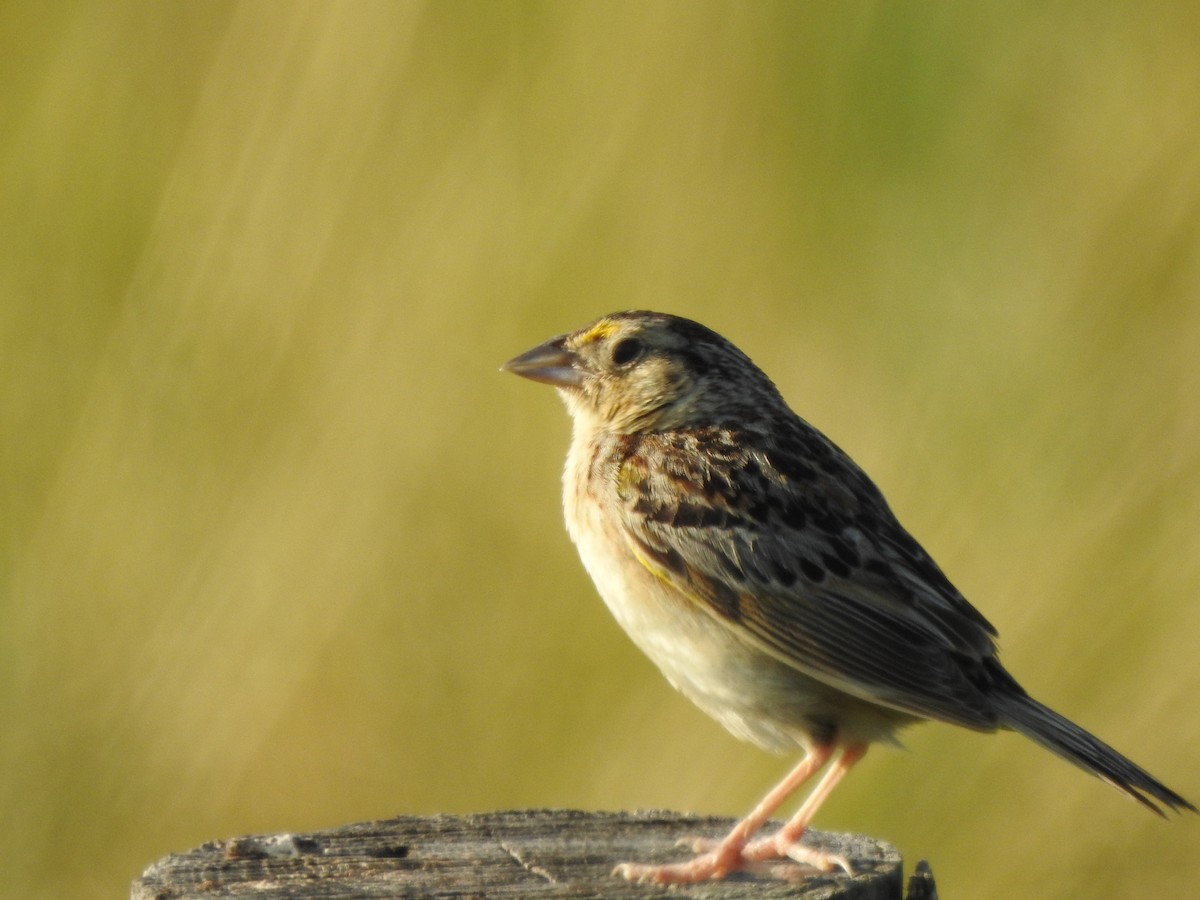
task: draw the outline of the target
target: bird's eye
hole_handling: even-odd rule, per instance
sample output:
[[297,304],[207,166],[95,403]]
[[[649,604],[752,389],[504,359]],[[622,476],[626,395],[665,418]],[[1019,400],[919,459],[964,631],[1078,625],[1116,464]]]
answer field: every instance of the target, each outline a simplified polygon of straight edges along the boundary
[[627,338],[616,343],[613,347],[611,353],[611,358],[614,364],[619,365],[623,365],[632,361],[641,354],[643,347],[642,343],[638,340],[633,338]]

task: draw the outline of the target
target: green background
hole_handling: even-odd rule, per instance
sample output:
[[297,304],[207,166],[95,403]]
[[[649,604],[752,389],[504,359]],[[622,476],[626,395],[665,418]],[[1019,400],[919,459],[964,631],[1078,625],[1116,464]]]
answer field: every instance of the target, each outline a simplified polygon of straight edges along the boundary
[[[552,805],[742,813],[792,764],[737,742],[672,691],[608,618],[562,529],[558,483],[569,425],[551,390],[496,372],[509,356],[614,309],[647,307],[688,314],[732,338],[772,376],[793,406],[853,454],[963,591],[1001,628],[1005,661],[1034,693],[1113,743],[1193,801],[1200,801],[1200,536],[1200,14],[1195,4],[869,3],[192,3],[0,5],[0,867],[12,897],[116,897],[157,856],[237,833],[315,828],[386,815]],[[821,811],[819,826],[868,832],[932,862],[945,897],[1193,897],[1200,881],[1200,819],[1164,823],[1022,739],[930,726],[907,734],[908,753],[877,748]]]

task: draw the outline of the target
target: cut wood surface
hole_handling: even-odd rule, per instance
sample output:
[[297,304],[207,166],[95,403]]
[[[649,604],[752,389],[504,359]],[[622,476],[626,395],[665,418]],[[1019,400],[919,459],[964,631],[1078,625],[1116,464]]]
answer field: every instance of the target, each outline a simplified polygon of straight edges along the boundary
[[[734,873],[723,881],[668,888],[627,883],[611,874],[614,866],[624,861],[661,862],[687,859],[692,851],[678,842],[683,838],[724,836],[735,820],[692,816],[671,812],[602,813],[561,810],[533,810],[456,816],[407,817],[352,824],[324,831],[251,836],[211,842],[190,851],[169,855],[151,866],[132,886],[133,900],[236,897],[340,898],[359,897],[634,898],[660,896],[719,898],[806,898],[810,900],[901,900],[903,893],[901,858],[892,846],[866,837],[810,830],[805,841],[843,855],[851,861],[856,875],[818,873],[798,865],[787,868],[794,881],[763,877],[762,873]],[[932,876],[919,871],[909,883],[910,897],[935,900]]]

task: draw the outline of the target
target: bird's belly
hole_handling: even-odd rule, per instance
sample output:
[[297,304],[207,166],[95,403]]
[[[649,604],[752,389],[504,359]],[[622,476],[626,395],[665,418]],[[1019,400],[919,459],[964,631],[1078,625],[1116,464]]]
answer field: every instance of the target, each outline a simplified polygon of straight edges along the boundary
[[636,645],[656,664],[671,684],[738,737],[779,753],[843,737],[858,740],[889,740],[897,723],[885,709],[853,698],[760,649],[736,628],[703,607],[703,601],[684,594],[647,569],[597,515],[586,528],[569,527],[583,563],[608,608]]

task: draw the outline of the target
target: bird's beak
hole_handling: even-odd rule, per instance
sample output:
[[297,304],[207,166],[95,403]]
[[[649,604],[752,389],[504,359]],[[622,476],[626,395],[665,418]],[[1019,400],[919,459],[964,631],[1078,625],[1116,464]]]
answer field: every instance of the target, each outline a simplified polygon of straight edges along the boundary
[[562,388],[578,386],[582,381],[579,356],[564,348],[565,336],[559,336],[512,359],[501,366],[501,371],[507,371],[532,380]]

